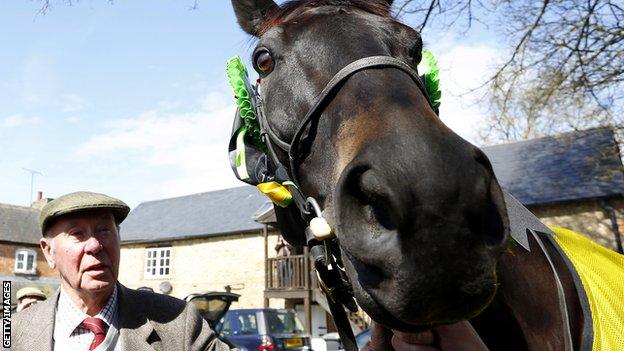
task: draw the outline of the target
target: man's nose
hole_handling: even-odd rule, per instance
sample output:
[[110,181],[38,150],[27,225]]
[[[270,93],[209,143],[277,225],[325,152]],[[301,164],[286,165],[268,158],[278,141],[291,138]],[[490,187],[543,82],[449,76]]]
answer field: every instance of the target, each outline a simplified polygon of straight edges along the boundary
[[93,255],[97,254],[101,249],[102,251],[102,246],[99,240],[94,236],[90,236],[85,245],[85,252]]

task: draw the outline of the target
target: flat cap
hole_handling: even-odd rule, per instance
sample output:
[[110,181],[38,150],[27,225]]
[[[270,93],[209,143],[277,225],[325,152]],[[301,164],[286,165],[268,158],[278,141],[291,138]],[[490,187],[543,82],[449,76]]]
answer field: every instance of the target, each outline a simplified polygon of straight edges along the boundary
[[26,287],[19,289],[16,294],[16,298],[19,300],[25,297],[35,297],[39,298],[46,299],[46,295],[39,289],[35,287]]
[[122,201],[103,194],[88,192],[76,192],[67,194],[53,200],[45,205],[41,211],[39,222],[42,235],[45,234],[46,226],[54,219],[67,214],[72,213],[89,210],[100,209],[106,209],[111,210],[117,224],[121,223],[127,216],[130,210],[129,206]]

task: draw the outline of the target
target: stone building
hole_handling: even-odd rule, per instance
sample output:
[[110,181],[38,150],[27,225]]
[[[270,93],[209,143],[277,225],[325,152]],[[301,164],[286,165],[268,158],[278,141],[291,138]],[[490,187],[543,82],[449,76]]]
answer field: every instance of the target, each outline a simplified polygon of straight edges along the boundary
[[555,225],[565,227],[585,234],[604,246],[622,252],[620,233],[624,231],[624,171],[617,141],[612,130],[608,128],[599,128],[576,132],[567,133],[554,137],[548,137],[513,143],[486,147],[482,149],[489,157],[501,185],[513,195],[547,225]]
[[[133,210],[121,225],[121,260],[119,280],[128,287],[134,288],[145,287],[180,298],[196,293],[223,291],[227,288],[240,295],[238,302],[233,303],[232,308],[243,307],[258,307],[293,308],[297,310],[302,320],[316,335],[323,334],[332,328],[324,309],[313,298],[312,282],[308,281],[308,301],[304,304],[302,286],[293,287],[279,286],[291,293],[284,295],[270,291],[269,284],[276,279],[275,248],[279,234],[272,225],[274,218],[270,201],[253,186],[240,187],[142,203]],[[288,258],[299,263],[298,268],[293,274],[301,277],[307,256],[294,255]],[[309,315],[305,313],[304,305],[309,308]]]
[[[269,201],[254,188],[248,186],[142,203],[133,210],[121,226],[121,256],[120,281],[130,287],[135,288],[144,286],[182,298],[192,293],[224,290],[225,286],[229,286],[240,295],[238,306],[263,306],[264,277],[265,251],[265,226],[255,221],[252,216]],[[268,247],[273,248],[277,240],[277,231],[267,230]]]

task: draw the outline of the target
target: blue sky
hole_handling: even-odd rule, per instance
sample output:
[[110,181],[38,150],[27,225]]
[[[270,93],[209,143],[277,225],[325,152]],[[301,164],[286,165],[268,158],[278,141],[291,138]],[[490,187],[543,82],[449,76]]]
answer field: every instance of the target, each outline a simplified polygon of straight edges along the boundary
[[[202,1],[198,10],[189,10],[192,0],[160,1],[134,0],[110,4],[106,1],[83,0],[73,6],[57,5],[46,15],[38,15],[39,1],[8,0],[0,2],[0,166],[0,203],[27,205],[30,200],[30,174],[22,168],[38,170],[45,175],[35,177],[34,191],[44,191],[44,196],[54,197],[77,190],[97,191],[121,198],[133,207],[144,201],[183,195],[241,185],[230,172],[226,152],[234,106],[225,81],[224,64],[233,55],[249,56],[252,42],[237,26],[229,1]],[[481,31],[466,39],[450,32],[424,38],[442,65],[444,96],[441,112],[443,120],[465,138],[476,142],[475,126],[484,115],[472,96],[458,95],[477,84],[500,57],[501,51],[490,33]]]

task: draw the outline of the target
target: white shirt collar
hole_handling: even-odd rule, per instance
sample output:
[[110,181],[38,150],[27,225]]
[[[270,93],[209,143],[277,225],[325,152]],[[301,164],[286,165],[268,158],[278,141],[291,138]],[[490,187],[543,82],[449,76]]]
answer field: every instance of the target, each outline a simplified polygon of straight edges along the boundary
[[[55,322],[55,334],[64,337],[70,337],[76,328],[80,326],[84,319],[89,317],[91,317],[77,308],[62,287],[61,288],[57,308]],[[115,320],[117,313],[118,289],[116,284],[113,292],[102,309],[94,316],[103,320],[110,326]]]

